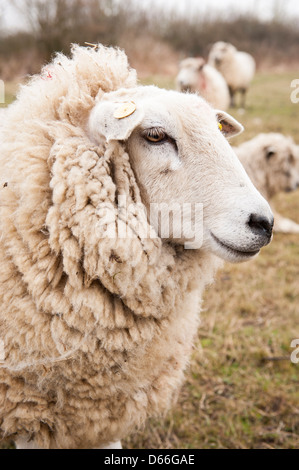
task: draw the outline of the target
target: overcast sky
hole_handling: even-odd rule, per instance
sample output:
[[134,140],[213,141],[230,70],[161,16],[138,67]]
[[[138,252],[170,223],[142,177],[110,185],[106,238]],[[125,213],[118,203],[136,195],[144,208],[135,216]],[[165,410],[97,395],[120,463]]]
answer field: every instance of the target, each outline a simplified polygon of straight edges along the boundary
[[[198,11],[208,12],[212,14],[220,11],[224,14],[232,8],[238,12],[248,12],[257,11],[259,16],[263,19],[271,19],[275,11],[283,15],[291,18],[299,16],[299,0],[247,0],[243,2],[240,0],[143,0],[142,2],[138,1],[138,4],[144,7],[148,5],[156,4],[166,9],[173,8],[185,14],[194,14]],[[4,14],[3,18],[5,27],[11,29],[21,29],[25,27],[24,20],[20,12],[13,8],[9,0],[0,0],[0,5],[4,6]]]
[[275,11],[286,16],[291,17],[299,15],[299,0],[248,0],[244,1],[240,0],[142,0],[144,4],[153,2],[165,8],[175,7],[183,12],[192,12],[199,10],[206,12],[219,12],[223,11],[224,13],[233,9],[240,12],[249,12],[256,11],[261,18],[266,19],[272,18]]

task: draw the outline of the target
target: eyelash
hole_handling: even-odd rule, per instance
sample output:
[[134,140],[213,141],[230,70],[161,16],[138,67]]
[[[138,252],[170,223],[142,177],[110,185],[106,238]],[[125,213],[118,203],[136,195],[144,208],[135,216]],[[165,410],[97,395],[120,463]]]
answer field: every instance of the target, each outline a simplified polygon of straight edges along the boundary
[[[157,145],[162,144],[168,141],[174,142],[174,140],[167,135],[165,131],[161,128],[154,127],[154,128],[147,129],[142,132],[142,135],[144,139],[148,142],[153,145]],[[161,136],[161,140],[160,140],[155,141],[150,139],[153,138],[153,139],[156,137],[159,139]]]

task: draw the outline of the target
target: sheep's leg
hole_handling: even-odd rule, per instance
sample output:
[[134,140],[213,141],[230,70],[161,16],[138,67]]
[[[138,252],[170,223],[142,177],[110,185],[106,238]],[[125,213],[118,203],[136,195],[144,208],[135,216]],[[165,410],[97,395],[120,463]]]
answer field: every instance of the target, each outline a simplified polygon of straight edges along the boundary
[[121,441],[118,441],[111,443],[108,445],[104,447],[98,448],[101,449],[122,449]]
[[235,91],[230,87],[229,86],[229,90],[231,101],[230,105],[233,109],[235,106]]
[[241,106],[244,110],[245,109],[246,97],[246,89],[241,88],[243,89],[240,90],[241,96]]
[[[18,438],[15,443],[17,449],[41,449],[33,442],[35,441],[29,441],[28,443],[27,439],[23,438]],[[107,449],[105,450],[112,449],[122,449],[121,441],[118,441],[111,443],[104,447],[98,448],[101,449]]]
[[19,449],[39,449],[39,447],[33,442],[35,441],[29,441],[25,438],[21,438],[20,436],[15,442],[16,448]]

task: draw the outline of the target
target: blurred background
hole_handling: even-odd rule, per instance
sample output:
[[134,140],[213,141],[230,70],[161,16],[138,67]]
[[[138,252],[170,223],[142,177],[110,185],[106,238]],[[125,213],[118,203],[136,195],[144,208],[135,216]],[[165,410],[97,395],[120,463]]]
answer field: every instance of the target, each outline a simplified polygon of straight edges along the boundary
[[[154,84],[167,88],[174,88],[179,61],[190,56],[202,56],[206,58],[213,43],[217,41],[226,41],[253,55],[257,64],[257,72],[248,93],[246,110],[230,109],[230,113],[245,125],[245,132],[233,141],[234,145],[246,141],[261,132],[279,132],[292,137],[299,145],[299,105],[291,101],[291,82],[299,77],[299,2],[295,0],[248,0],[244,2],[229,0],[159,0],[50,0],[0,0],[0,77],[5,83],[5,107],[14,100],[19,83],[25,81],[30,74],[38,73],[42,65],[48,62],[56,51],[69,52],[71,43],[99,42],[124,48],[132,67],[136,68],[141,84]],[[162,419],[151,420],[146,427],[124,442],[126,448],[299,448],[299,365],[291,362],[291,341],[299,336],[299,234],[275,234],[272,243],[264,249],[258,258],[241,265],[226,266],[217,276],[216,282],[205,294],[201,324],[190,365],[186,373],[186,382],[179,396],[176,406]],[[275,208],[281,213],[299,223],[299,192],[278,194],[275,200]]]
[[69,51],[71,43],[100,42],[106,45],[116,45],[126,50],[131,63],[142,75],[175,73],[178,60],[183,57],[201,55],[206,56],[210,46],[219,40],[233,43],[238,49],[247,51],[253,54],[260,68],[282,68],[298,64],[299,21],[299,3],[295,0],[248,0],[244,2],[233,0],[200,0],[182,0],[178,2],[174,0],[125,0],[31,0],[1,0],[0,45],[0,74],[3,80],[38,71],[41,64],[49,60],[54,51]]

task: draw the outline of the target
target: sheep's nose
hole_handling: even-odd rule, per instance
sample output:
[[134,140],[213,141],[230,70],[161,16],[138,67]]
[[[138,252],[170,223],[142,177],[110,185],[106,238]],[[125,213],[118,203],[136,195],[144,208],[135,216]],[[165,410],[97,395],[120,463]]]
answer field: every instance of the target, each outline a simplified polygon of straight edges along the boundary
[[264,237],[266,236],[269,241],[270,241],[272,234],[274,220],[273,216],[269,219],[257,214],[251,214],[248,223],[249,226],[254,233],[260,236]]
[[191,92],[191,87],[189,85],[184,82],[180,82],[180,88],[182,92]]

